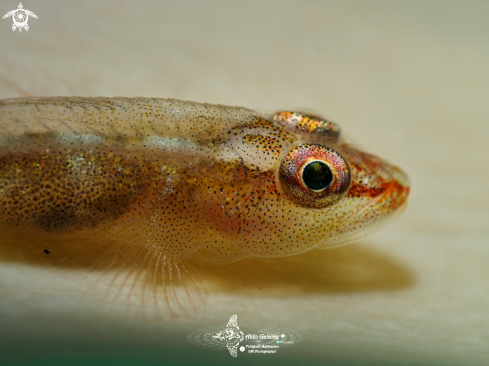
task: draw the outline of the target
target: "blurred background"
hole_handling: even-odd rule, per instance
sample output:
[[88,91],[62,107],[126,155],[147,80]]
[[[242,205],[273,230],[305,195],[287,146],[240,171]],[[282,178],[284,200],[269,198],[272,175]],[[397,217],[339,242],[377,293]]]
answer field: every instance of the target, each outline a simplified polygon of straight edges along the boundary
[[[404,168],[413,182],[408,209],[395,221],[381,231],[353,245],[326,251],[315,250],[300,256],[270,260],[252,260],[205,270],[202,275],[209,289],[209,303],[196,314],[164,323],[101,314],[67,294],[56,272],[6,263],[0,266],[0,363],[4,364],[95,365],[230,364],[274,364],[483,365],[489,362],[489,171],[487,162],[489,125],[489,2],[479,1],[32,1],[22,3],[39,18],[29,18],[29,31],[12,31],[12,17],[0,21],[0,98],[31,96],[138,96],[171,98],[271,110],[309,108],[336,122],[359,146]],[[242,331],[249,333],[270,324],[298,331],[304,339],[300,344],[271,355],[239,354],[235,360],[227,353],[198,348],[188,342],[186,336],[201,328],[223,325],[236,313]],[[3,0],[0,5],[2,15],[18,7],[17,1]]]

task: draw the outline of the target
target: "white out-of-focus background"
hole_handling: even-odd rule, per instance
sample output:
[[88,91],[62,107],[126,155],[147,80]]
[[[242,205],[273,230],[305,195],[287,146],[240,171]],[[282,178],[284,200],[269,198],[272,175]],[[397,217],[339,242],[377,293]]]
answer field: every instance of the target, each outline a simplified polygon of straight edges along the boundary
[[[413,180],[409,208],[394,223],[357,244],[328,251],[315,251],[287,259],[246,261],[204,272],[210,291],[209,304],[192,317],[161,323],[100,315],[59,293],[49,296],[42,290],[56,285],[56,274],[43,269],[7,264],[0,265],[0,358],[2,363],[21,364],[159,365],[167,363],[252,364],[398,364],[483,365],[489,362],[489,175],[487,158],[489,137],[489,3],[482,1],[68,1],[23,1],[23,6],[39,17],[29,19],[29,31],[12,31],[12,17],[0,21],[0,98],[31,96],[140,96],[172,98],[271,110],[309,108],[336,122],[360,146],[401,166]],[[242,330],[247,334],[269,324],[292,329],[304,336],[301,344],[271,355],[239,354],[235,360],[227,353],[202,349],[187,342],[186,335],[200,328],[223,325],[236,313]],[[17,1],[4,0],[0,4],[0,15],[17,8]]]

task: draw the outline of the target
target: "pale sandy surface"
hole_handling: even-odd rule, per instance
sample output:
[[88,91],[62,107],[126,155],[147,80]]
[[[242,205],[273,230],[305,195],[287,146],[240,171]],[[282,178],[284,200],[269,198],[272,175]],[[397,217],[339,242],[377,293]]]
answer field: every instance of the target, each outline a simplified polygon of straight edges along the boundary
[[[23,4],[40,18],[29,20],[30,32],[11,32],[12,19],[0,21],[0,97],[71,95],[96,96],[144,96],[167,97],[272,110],[309,107],[335,121],[363,147],[398,164],[409,173],[413,186],[409,207],[401,217],[380,232],[352,246],[275,260],[253,260],[202,272],[210,290],[209,305],[194,316],[167,324],[106,317],[60,290],[66,285],[55,272],[4,264],[0,268],[0,358],[6,363],[85,364],[174,364],[179,362],[281,364],[303,361],[339,364],[430,364],[480,365],[489,363],[489,173],[488,169],[489,115],[489,3],[462,1],[346,2],[224,1],[208,2],[30,1]],[[245,334],[271,323],[302,333],[303,343],[274,355],[241,355],[234,360],[225,352],[205,351],[186,342],[186,335],[202,327],[222,325],[235,313]],[[18,6],[13,0],[0,3],[1,15]]]

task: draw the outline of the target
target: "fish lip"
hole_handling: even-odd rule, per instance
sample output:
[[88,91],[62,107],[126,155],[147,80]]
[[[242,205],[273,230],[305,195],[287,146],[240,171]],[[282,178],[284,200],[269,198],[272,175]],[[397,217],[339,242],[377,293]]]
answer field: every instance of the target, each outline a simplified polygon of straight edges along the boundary
[[392,178],[391,184],[396,184],[402,191],[402,200],[399,206],[398,205],[398,209],[405,204],[410,193],[411,187],[411,182],[407,174],[401,169],[393,165],[393,169]]
[[390,165],[388,170],[392,178],[390,180],[395,181],[399,184],[405,188],[409,189],[410,188],[411,182],[408,175],[400,168],[396,166],[392,165]]
[[383,178],[386,184],[386,190],[376,198],[373,204],[378,203],[383,200],[389,199],[390,195],[391,203],[389,206],[391,214],[396,211],[404,205],[410,193],[411,183],[408,175],[399,167],[384,160],[383,159],[379,174]]
[[[400,204],[393,207],[381,218],[373,222],[362,230],[354,233],[351,236],[342,238],[336,241],[329,242],[327,246],[326,244],[323,248],[333,248],[341,246],[352,243],[364,238],[372,233],[377,231],[385,226],[394,220],[402,214],[408,205],[409,186],[403,188],[408,191],[403,196],[403,198]],[[374,207],[378,202],[386,193],[385,193],[377,197],[365,207],[362,210],[359,215],[369,210],[373,210],[377,209]],[[354,217],[349,217],[350,220]]]
[[[404,211],[407,206],[407,201],[410,191],[409,179],[406,173],[397,167],[389,164],[387,167],[384,167],[385,171],[389,174],[389,178],[387,178],[387,190],[371,200],[369,203],[353,216],[349,216],[347,220],[351,220],[358,216],[370,211],[371,212],[378,210],[377,205],[382,205],[382,201],[389,200],[391,201],[388,206],[383,208],[384,213],[380,219],[373,222],[369,225],[372,229],[378,226],[380,227],[397,217]],[[396,196],[392,196],[396,192]]]
[[[406,173],[403,172],[400,168],[393,166],[391,172],[391,179],[389,183],[386,191],[376,198],[375,202],[371,202],[374,204],[378,204],[383,200],[390,200],[387,210],[386,214],[386,218],[390,218],[392,216],[397,217],[397,211],[403,212],[407,204],[407,200],[409,196],[410,190],[410,181]],[[390,221],[389,219],[386,221]]]

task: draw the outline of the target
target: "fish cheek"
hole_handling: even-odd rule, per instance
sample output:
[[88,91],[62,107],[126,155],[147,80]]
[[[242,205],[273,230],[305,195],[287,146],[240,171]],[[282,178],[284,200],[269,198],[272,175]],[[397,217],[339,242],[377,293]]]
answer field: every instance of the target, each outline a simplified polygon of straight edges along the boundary
[[277,190],[274,180],[274,175],[270,172],[248,172],[248,174],[230,179],[223,176],[218,180],[218,174],[214,174],[215,180],[201,185],[194,192],[194,196],[199,202],[203,216],[203,224],[207,229],[206,242],[201,251],[209,252],[203,256],[208,258],[213,255],[209,251],[214,250],[215,260],[206,260],[218,263],[225,263],[236,260],[244,256],[253,255],[252,244],[257,241],[276,239],[274,227],[279,228],[280,224],[275,217],[276,213],[272,208],[277,205],[277,199],[283,198]]
[[270,172],[262,175],[261,180],[255,181],[255,190],[253,195],[250,200],[253,204],[249,207],[246,219],[243,223],[243,228],[241,238],[241,244],[252,256],[261,257],[276,257],[290,255],[302,252],[308,249],[313,245],[304,234],[303,229],[308,224],[304,224],[302,214],[304,210],[291,201],[279,190],[274,173]]

